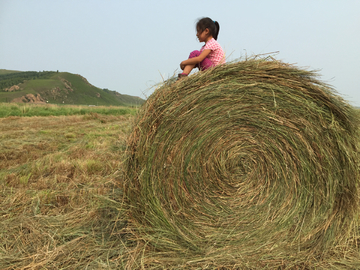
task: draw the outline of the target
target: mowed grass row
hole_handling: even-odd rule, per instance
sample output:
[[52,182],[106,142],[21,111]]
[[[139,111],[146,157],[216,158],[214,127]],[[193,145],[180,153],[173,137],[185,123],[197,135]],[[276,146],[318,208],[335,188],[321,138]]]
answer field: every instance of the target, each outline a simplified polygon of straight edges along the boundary
[[43,104],[28,104],[6,103],[0,103],[0,118],[8,117],[13,116],[25,117],[38,116],[59,116],[78,115],[95,114],[110,115],[135,115],[137,108],[128,107],[112,106],[92,106],[94,107],[86,106],[65,105]]
[[134,241],[128,239],[127,210],[122,201],[121,187],[123,154],[126,146],[126,138],[130,131],[132,118],[131,114],[123,115],[102,115],[94,113],[86,115],[39,117],[10,117],[0,118],[0,269],[98,269],[121,268],[132,263],[125,254],[137,252],[138,248]]

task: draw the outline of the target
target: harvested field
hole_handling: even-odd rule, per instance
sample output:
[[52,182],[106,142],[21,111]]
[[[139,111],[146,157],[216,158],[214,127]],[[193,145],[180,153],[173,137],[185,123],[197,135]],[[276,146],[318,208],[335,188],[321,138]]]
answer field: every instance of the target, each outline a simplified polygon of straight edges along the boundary
[[132,244],[126,240],[127,220],[125,207],[121,198],[122,192],[115,180],[122,167],[123,153],[126,147],[126,137],[130,130],[131,116],[100,115],[95,113],[90,115],[34,117],[10,117],[0,118],[0,269],[121,269],[128,257],[120,254],[132,249]]

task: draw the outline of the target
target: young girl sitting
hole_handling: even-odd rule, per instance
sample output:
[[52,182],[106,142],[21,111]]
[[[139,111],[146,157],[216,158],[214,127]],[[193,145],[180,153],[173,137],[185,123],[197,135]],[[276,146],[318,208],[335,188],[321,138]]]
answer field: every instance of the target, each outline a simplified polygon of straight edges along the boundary
[[206,17],[199,20],[196,25],[196,29],[197,33],[196,35],[200,42],[205,42],[205,45],[199,50],[201,51],[196,50],[190,53],[189,59],[185,60],[180,63],[180,68],[184,71],[180,74],[178,74],[178,79],[187,76],[196,66],[200,70],[205,70],[209,68],[220,64],[225,63],[225,55],[223,50],[217,41],[219,30],[219,23],[207,17]]

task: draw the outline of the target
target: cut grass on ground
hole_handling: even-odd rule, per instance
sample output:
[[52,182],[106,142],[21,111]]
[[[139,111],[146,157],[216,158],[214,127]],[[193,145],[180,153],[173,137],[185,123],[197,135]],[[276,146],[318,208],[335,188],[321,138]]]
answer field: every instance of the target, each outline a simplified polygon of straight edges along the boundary
[[121,253],[127,253],[132,247],[131,241],[127,240],[126,233],[127,228],[125,214],[126,209],[121,200],[121,189],[117,187],[115,179],[121,170],[126,137],[128,133],[132,116],[106,115],[89,114],[85,115],[38,117],[10,117],[0,119],[0,269],[86,269],[98,269],[121,268],[126,262]]

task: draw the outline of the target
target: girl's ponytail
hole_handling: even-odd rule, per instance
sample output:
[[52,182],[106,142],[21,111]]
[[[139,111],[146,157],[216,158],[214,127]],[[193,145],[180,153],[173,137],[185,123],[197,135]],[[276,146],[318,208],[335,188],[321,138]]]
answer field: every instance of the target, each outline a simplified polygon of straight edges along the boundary
[[216,41],[217,39],[220,27],[218,22],[216,21],[214,21],[215,27],[215,31],[213,37]]

